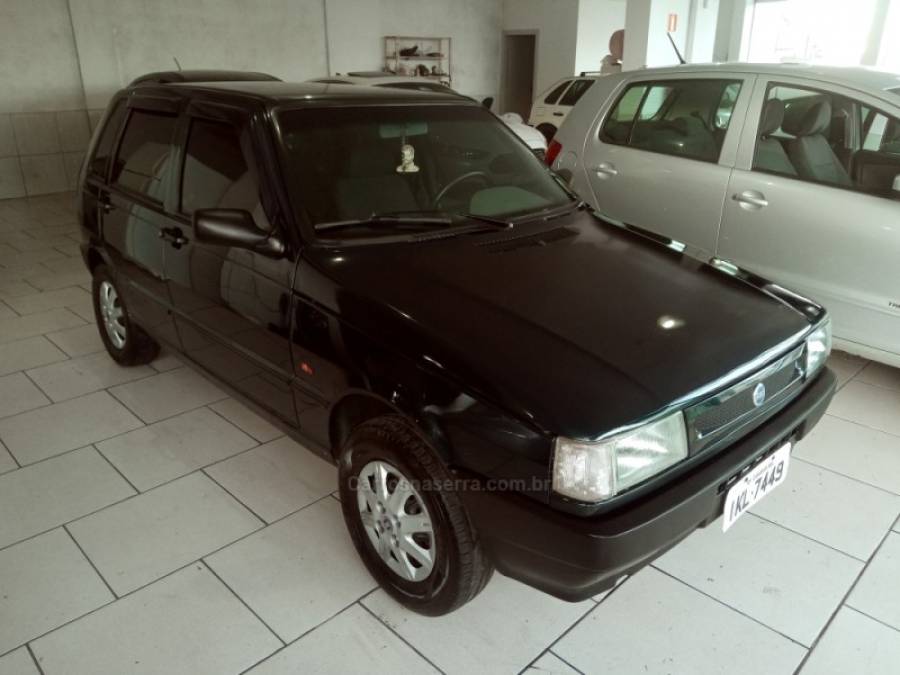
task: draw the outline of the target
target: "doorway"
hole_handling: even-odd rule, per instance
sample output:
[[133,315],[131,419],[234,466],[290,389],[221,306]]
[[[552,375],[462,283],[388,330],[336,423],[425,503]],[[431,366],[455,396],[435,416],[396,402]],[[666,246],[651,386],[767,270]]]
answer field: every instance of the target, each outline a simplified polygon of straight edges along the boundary
[[529,116],[534,93],[535,64],[537,36],[536,32],[505,32],[503,36],[502,83],[499,113],[516,112],[526,121]]

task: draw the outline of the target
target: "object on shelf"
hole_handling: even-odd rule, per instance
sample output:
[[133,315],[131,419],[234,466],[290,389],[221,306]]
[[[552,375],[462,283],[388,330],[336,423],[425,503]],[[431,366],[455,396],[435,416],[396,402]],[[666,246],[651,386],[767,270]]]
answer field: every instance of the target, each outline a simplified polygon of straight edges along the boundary
[[416,74],[420,76],[425,76],[429,75],[429,71],[427,67],[421,64],[419,64],[416,68]]
[[414,46],[398,50],[400,55],[408,57],[417,55],[418,49],[418,45],[412,45]]
[[425,55],[432,58],[443,58],[443,53],[439,52],[430,52]]

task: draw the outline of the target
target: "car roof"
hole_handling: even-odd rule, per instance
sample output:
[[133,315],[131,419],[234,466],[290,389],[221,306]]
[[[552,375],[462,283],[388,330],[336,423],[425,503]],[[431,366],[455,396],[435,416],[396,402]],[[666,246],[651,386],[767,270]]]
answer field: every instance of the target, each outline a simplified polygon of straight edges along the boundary
[[882,92],[900,87],[900,74],[886,72],[864,67],[843,67],[793,63],[777,63],[771,64],[755,63],[728,62],[724,63],[689,64],[658,68],[650,68],[637,71],[626,71],[621,75],[674,75],[683,73],[721,71],[774,76],[782,76],[823,81],[853,88]]
[[[353,103],[366,102],[416,102],[427,103],[450,102],[458,104],[469,104],[468,100],[449,90],[448,93],[376,87],[362,87],[350,84],[336,84],[313,82],[298,83],[275,81],[212,81],[208,82],[171,83],[165,84],[143,85],[148,88],[184,91],[192,90],[236,94],[259,99],[271,104],[307,102],[312,103],[326,101]],[[139,86],[133,89],[137,91],[143,87]]]

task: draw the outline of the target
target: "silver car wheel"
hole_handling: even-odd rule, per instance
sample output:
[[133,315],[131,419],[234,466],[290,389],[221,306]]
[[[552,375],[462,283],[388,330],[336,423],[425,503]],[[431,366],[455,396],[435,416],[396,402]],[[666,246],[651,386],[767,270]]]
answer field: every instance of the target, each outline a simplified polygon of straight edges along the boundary
[[127,333],[124,323],[124,312],[114,286],[108,281],[102,281],[98,289],[100,311],[106,333],[113,345],[118,349],[122,349],[126,342]]
[[420,581],[428,577],[434,566],[436,554],[436,544],[431,518],[423,499],[405,476],[395,467],[385,461],[371,461],[360,470],[357,491],[358,506],[362,523],[370,541],[386,565],[400,577],[409,581]]

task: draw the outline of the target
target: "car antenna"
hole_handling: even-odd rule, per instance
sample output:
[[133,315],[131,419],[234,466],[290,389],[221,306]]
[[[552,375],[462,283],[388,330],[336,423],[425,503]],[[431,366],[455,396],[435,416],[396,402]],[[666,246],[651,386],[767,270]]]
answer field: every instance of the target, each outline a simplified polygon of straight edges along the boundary
[[671,32],[667,32],[666,34],[676,54],[681,65],[685,65],[686,62],[679,50],[672,36]]
[[182,71],[182,68],[177,58],[178,57],[173,56],[172,58],[176,65],[179,72]]

